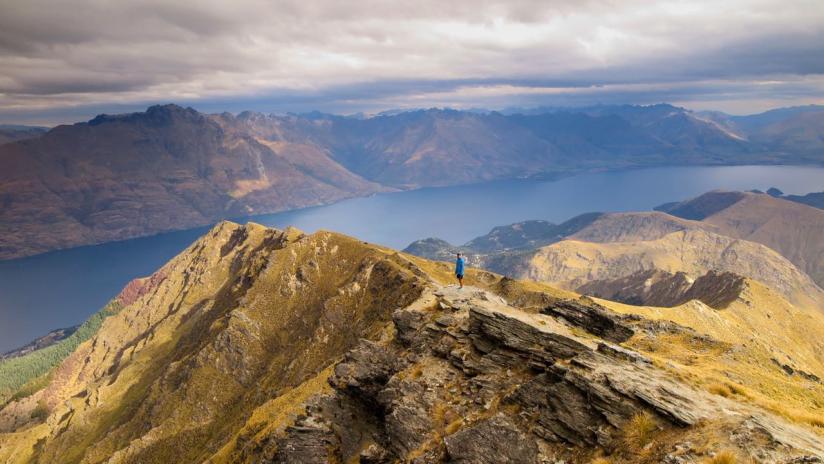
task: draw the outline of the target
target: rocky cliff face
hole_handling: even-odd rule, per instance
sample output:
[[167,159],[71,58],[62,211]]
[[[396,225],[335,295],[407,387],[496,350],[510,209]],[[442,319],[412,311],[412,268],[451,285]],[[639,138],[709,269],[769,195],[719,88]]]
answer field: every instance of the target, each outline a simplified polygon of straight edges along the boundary
[[745,285],[745,278],[731,272],[710,271],[694,280],[684,272],[671,273],[655,269],[651,269],[612,280],[592,280],[578,287],[576,291],[596,297],[629,304],[641,306],[674,307],[694,300],[698,300],[715,309],[722,309],[740,297]]
[[[587,462],[599,454],[595,449],[607,450],[612,462],[694,462],[699,459],[696,443],[683,443],[684,435],[713,434],[706,422],[727,427],[738,446],[754,445],[750,454],[758,459],[790,462],[793,458],[771,447],[808,448],[811,457],[824,451],[816,436],[728,400],[695,390],[665,375],[645,356],[617,345],[634,335],[637,320],[623,318],[595,306],[577,304],[545,308],[546,314],[585,316],[556,318],[511,307],[503,299],[476,289],[457,290],[449,288],[436,290],[427,302],[393,312],[398,342],[387,345],[364,342],[348,353],[329,379],[334,391],[310,404],[305,415],[278,440],[271,459],[275,462],[318,463],[358,459],[362,462],[449,462],[488,463]],[[636,438],[631,423],[650,421],[650,437]],[[680,437],[672,441],[662,436],[670,433]],[[640,449],[655,442],[650,453]],[[576,335],[574,330],[586,330],[588,335]]]
[[[724,450],[760,462],[811,462],[824,456],[824,443],[812,420],[760,402],[777,385],[791,394],[785,403],[819,413],[821,352],[808,337],[783,350],[755,332],[734,334],[768,342],[741,343],[719,331],[719,339],[655,316],[622,315],[624,306],[582,298],[534,283],[516,281],[469,269],[465,290],[444,286],[450,268],[325,231],[312,234],[222,223],[150,277],[128,286],[121,297],[124,307],[52,373],[46,388],[6,404],[0,411],[0,462],[21,462],[280,462],[286,463],[343,462],[588,462],[602,455],[609,462],[698,462]],[[770,314],[780,325],[808,331],[824,330],[819,313],[779,313],[773,304]],[[705,383],[710,369],[725,369],[731,379],[747,383],[748,396],[715,393]],[[770,347],[775,363],[759,363],[766,346]],[[750,311],[760,314],[769,311],[755,305]],[[768,383],[749,382],[753,375]]]

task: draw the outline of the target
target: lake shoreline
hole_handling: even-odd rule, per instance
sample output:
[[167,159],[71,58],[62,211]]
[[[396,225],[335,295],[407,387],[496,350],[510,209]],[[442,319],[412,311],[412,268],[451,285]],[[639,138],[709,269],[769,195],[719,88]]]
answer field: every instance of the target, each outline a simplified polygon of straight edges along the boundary
[[533,182],[553,182],[585,175],[597,174],[631,172],[649,169],[674,168],[738,167],[810,167],[817,168],[824,167],[824,163],[802,163],[790,164],[776,163],[742,164],[730,163],[717,164],[707,163],[685,164],[660,165],[658,164],[625,166],[612,168],[598,168],[541,173],[523,177],[492,179],[469,183],[438,186],[418,186],[406,188],[387,187],[387,191],[373,192],[367,195],[359,195],[345,196],[327,203],[322,203],[289,209],[275,210],[270,212],[241,216],[229,216],[220,220],[207,222],[197,225],[167,230],[150,234],[130,236],[122,239],[106,241],[50,250],[42,253],[33,254],[7,259],[0,259],[0,263],[11,262],[71,250],[87,248],[148,238],[161,237],[165,235],[200,230],[206,230],[223,221],[228,221],[240,223],[253,222],[258,218],[287,213],[293,213],[331,206],[355,199],[427,190],[444,189],[459,187],[468,187],[516,181]]

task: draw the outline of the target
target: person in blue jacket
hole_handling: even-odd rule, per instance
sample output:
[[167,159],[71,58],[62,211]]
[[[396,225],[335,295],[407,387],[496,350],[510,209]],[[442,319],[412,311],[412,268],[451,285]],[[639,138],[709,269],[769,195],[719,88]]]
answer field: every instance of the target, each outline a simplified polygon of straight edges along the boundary
[[457,253],[457,257],[455,265],[455,274],[458,280],[460,287],[458,288],[462,288],[463,286],[462,280],[464,275],[464,266],[465,262],[463,257],[462,257],[461,253]]

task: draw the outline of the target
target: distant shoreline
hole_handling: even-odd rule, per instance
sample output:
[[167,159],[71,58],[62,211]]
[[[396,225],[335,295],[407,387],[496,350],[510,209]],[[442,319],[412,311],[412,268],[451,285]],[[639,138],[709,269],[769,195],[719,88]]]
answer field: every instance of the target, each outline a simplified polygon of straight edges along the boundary
[[[469,187],[501,182],[525,181],[530,182],[556,182],[561,180],[584,175],[595,174],[629,172],[650,169],[677,168],[772,167],[807,167],[824,168],[824,160],[820,163],[795,163],[791,164],[781,163],[768,164],[764,163],[754,164],[743,163],[739,164],[724,163],[720,164],[687,164],[622,166],[613,168],[602,168],[584,169],[572,172],[568,171],[548,172],[522,177],[491,179],[478,182],[437,186],[417,186],[409,188],[396,188],[381,192],[373,192],[367,195],[356,195],[344,197],[334,201],[296,208],[279,210],[246,216],[232,216],[196,225],[173,229],[151,234],[130,236],[122,239],[87,244],[74,247],[53,249],[45,252],[6,259],[0,259],[0,263],[9,262],[47,255],[57,252],[80,249],[115,243],[127,242],[132,240],[148,238],[156,238],[169,234],[182,233],[192,231],[204,231],[224,220],[241,223],[256,222],[255,219],[279,214],[309,211],[356,199],[409,192],[461,187]],[[802,192],[797,194],[815,193],[819,190],[813,190],[809,192]],[[824,181],[820,189],[824,190]]]

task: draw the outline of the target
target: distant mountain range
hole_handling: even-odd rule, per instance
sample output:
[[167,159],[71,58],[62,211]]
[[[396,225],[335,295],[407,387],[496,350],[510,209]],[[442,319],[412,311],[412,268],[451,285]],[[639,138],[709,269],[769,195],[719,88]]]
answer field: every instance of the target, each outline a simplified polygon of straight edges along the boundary
[[48,128],[36,126],[14,125],[0,125],[0,144],[3,144],[15,141],[35,138],[44,134],[48,131]]
[[60,126],[0,146],[0,260],[69,247],[106,242],[213,223],[220,219],[275,212],[389,190],[471,183],[504,178],[555,177],[593,170],[669,165],[821,163],[824,107],[812,107],[778,110],[754,116],[738,117],[715,113],[698,113],[665,104],[646,106],[606,106],[512,114],[434,109],[387,113],[373,117],[344,117],[319,113],[280,116],[252,113],[208,115],[174,105],[154,106],[142,113],[99,116],[87,122]]

